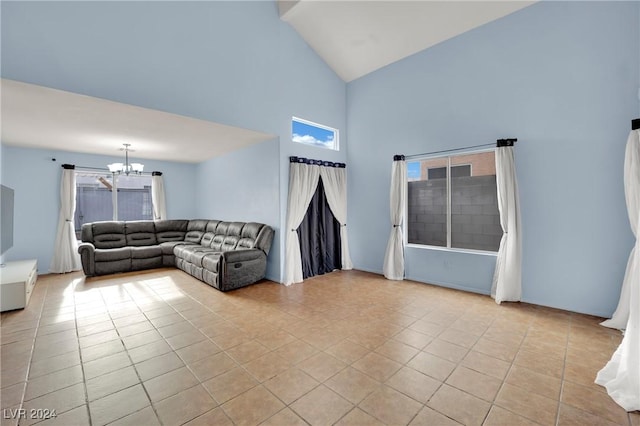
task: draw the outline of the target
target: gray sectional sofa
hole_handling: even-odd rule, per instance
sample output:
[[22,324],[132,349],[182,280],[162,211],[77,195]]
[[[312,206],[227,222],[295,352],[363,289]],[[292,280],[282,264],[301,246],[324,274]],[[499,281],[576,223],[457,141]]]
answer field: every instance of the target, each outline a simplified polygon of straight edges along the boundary
[[78,250],[80,254],[84,273],[88,276],[93,276],[171,266],[177,267],[208,284],[222,291],[228,291],[254,283],[265,277],[266,269],[266,262],[274,234],[272,227],[260,223],[230,222],[214,220],[158,220],[154,221],[110,221],[89,223],[82,226],[81,241]]

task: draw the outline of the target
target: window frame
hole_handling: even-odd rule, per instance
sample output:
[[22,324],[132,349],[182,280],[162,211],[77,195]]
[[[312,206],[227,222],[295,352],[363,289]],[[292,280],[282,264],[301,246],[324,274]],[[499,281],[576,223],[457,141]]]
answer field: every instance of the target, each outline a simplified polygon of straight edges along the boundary
[[[79,175],[97,177],[105,177],[111,174],[112,181],[108,183],[112,185],[111,191],[111,198],[112,210],[110,216],[112,221],[125,220],[123,219],[119,219],[118,214],[118,194],[121,188],[119,188],[118,181],[122,175],[117,173],[112,173],[108,171],[89,170],[77,169],[75,170],[76,182],[76,212],[74,212],[74,220],[78,207],[78,182],[77,178]],[[144,178],[149,178],[149,189],[148,191],[150,203],[152,203],[152,190],[151,188],[152,182],[150,174],[133,174],[127,177]],[[76,235],[80,240],[81,224],[79,229],[75,229]],[[151,204],[151,217],[153,217],[153,207]],[[74,228],[78,227],[79,223],[74,223]],[[150,220],[142,218],[134,220]],[[146,188],[145,184],[142,188]]]
[[[298,143],[303,145],[308,146],[335,151],[340,151],[340,146],[339,129],[328,126],[294,116],[292,116],[291,123],[291,141],[294,143]],[[328,131],[334,133],[334,138],[333,147],[296,141],[293,140],[293,123],[296,122]]]
[[[413,243],[408,243],[408,236],[409,197],[407,195],[403,220],[403,230],[404,244],[406,248],[410,248],[432,250],[483,255],[496,257],[498,254],[498,249],[494,251],[465,248],[451,247],[451,183],[450,179],[451,161],[451,157],[492,152],[495,154],[496,148],[484,148],[486,149],[468,150],[446,154],[436,154],[414,157],[405,161],[412,162],[435,159],[447,159],[446,173],[447,185],[446,191],[447,195],[446,229],[447,235],[447,247]],[[405,184],[407,188],[408,195],[408,187],[410,182],[407,175],[405,178]],[[473,172],[473,167],[470,163],[471,169],[471,176]]]

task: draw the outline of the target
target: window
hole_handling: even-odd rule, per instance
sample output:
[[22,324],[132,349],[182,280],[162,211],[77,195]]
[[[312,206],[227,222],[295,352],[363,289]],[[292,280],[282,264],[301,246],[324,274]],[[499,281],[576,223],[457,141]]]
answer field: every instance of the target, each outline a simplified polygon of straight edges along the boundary
[[325,126],[298,118],[294,117],[292,119],[292,141],[295,142],[318,147],[339,151],[339,139],[338,130],[330,127]]
[[[452,178],[459,177],[467,177],[471,176],[471,165],[459,165],[453,166],[453,164],[450,168]],[[447,167],[437,167],[435,168],[427,168],[427,179],[445,179]]]
[[495,155],[493,151],[483,152],[414,160],[407,163],[408,177],[407,240],[409,244],[488,251],[498,251],[502,233],[497,202]]
[[151,193],[151,176],[145,175],[113,175],[109,173],[97,173],[76,171],[76,207],[74,219],[76,230],[78,236],[83,224],[97,221],[114,220],[153,220]]

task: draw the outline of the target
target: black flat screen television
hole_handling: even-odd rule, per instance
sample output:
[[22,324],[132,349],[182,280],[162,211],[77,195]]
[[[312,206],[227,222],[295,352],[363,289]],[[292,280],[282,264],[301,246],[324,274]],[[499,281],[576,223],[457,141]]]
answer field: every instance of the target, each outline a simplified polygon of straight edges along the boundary
[[14,211],[14,190],[1,184],[0,187],[0,254],[3,254],[13,246]]

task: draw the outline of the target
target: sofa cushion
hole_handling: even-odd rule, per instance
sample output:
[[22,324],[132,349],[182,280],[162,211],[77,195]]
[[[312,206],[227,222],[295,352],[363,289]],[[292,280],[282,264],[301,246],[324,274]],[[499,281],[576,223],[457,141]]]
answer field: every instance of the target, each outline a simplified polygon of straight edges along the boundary
[[157,241],[155,231],[155,227],[153,221],[132,221],[130,222],[125,222],[125,227],[126,241],[128,246],[149,246],[157,244]]
[[239,238],[238,236],[226,236],[222,244],[221,251],[227,251],[234,250],[236,249]]
[[131,255],[132,259],[144,259],[156,257],[162,257],[162,250],[160,246],[155,245],[153,246],[147,246],[131,247]]
[[225,251],[235,250],[240,239],[241,233],[243,228],[245,224],[244,222],[233,222],[229,224],[227,230],[227,234],[222,243],[220,250]]
[[216,235],[221,235],[226,236],[228,232],[228,229],[231,224],[231,222],[229,222],[221,221],[216,228],[216,232],[215,230]]
[[209,248],[215,236],[215,232],[218,224],[221,221],[213,220],[209,221],[206,227],[205,233],[204,233],[200,242],[201,245]]
[[187,228],[187,232],[185,235],[184,241],[199,244],[206,229],[207,223],[210,221],[204,220],[190,220]]
[[254,248],[256,243],[256,239],[259,233],[263,226],[262,224],[256,223],[250,222],[252,223],[246,223],[244,227],[242,228],[241,237],[237,244],[238,249],[242,248],[245,249]]
[[245,222],[231,222],[227,230],[227,235],[230,236],[235,236],[240,237],[242,232],[243,227],[245,226]]
[[95,261],[95,275],[104,275],[121,272],[127,272],[132,270],[132,260],[128,258],[120,260],[103,262]]
[[92,241],[96,248],[101,249],[121,248],[126,246],[125,225],[122,221],[115,221],[110,222],[96,222],[91,225],[92,229],[93,241]]
[[183,241],[168,241],[158,244],[161,249],[163,255],[174,255],[174,249],[176,246],[183,245],[191,245],[194,243],[186,243]]
[[188,261],[189,254],[195,251],[202,250],[210,250],[212,249],[201,246],[200,244],[187,243],[183,244],[174,246],[173,254],[177,257],[184,259]]
[[123,260],[131,258],[131,247],[121,247],[123,248],[96,249],[94,253],[96,262],[103,262]]
[[203,258],[210,254],[217,253],[213,249],[207,248],[201,248],[199,249],[190,251],[185,259],[193,265],[199,267],[203,267]]
[[225,235],[217,234],[219,235],[215,235],[210,245],[211,248],[217,251],[221,251],[222,247],[222,245],[226,236]]
[[202,264],[203,268],[209,271],[213,272],[217,274],[219,271],[220,260],[222,257],[221,253],[209,253],[202,258]]
[[140,258],[131,258],[131,270],[143,270],[162,267],[163,265],[163,259],[161,255],[160,257]]
[[155,223],[155,229],[157,242],[160,243],[171,241],[184,241],[184,239],[189,221],[187,220],[157,220]]

